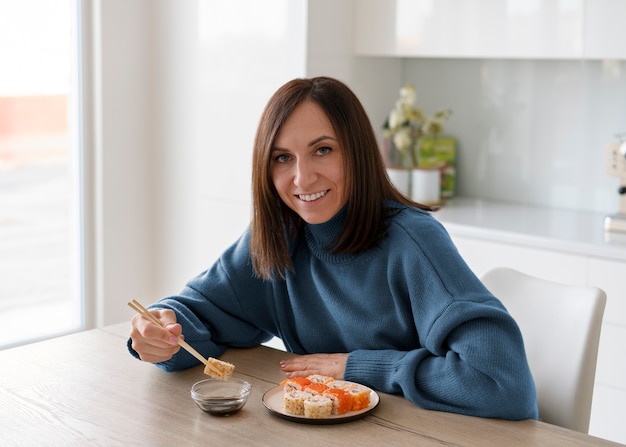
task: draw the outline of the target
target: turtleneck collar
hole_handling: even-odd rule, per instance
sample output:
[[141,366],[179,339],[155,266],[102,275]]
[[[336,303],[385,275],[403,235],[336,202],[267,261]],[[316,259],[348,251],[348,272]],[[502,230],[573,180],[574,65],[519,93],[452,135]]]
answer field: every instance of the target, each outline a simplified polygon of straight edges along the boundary
[[350,254],[334,254],[328,250],[340,233],[346,218],[348,205],[346,204],[336,215],[326,222],[319,224],[311,224],[305,223],[304,228],[304,232],[307,244],[312,252],[315,256],[326,261],[343,262],[354,259],[354,255]]

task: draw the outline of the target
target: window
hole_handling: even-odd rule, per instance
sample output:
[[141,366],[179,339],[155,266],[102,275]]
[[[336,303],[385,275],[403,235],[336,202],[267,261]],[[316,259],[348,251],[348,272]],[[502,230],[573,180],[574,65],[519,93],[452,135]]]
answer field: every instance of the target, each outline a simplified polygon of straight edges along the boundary
[[79,329],[82,324],[82,307],[80,298],[78,202],[77,148],[71,146],[76,126],[69,121],[75,97],[72,72],[77,55],[74,29],[76,12],[72,1],[26,0],[0,0],[0,149],[0,328],[0,348],[19,344]]

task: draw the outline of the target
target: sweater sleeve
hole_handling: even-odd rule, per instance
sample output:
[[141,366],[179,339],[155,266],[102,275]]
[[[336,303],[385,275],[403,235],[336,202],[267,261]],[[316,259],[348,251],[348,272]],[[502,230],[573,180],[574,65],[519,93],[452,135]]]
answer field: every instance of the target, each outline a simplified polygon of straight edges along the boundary
[[401,394],[423,408],[486,417],[493,417],[517,420],[538,417],[535,387],[527,361],[521,333],[516,323],[501,303],[484,286],[462,259],[443,227],[433,219],[426,219],[418,226],[408,226],[404,229],[416,249],[401,251],[403,269],[388,281],[403,284],[398,288],[408,295],[419,340],[418,345],[408,351],[386,350],[355,350],[349,354],[344,379],[360,382],[384,392]]
[[[268,340],[272,337],[273,319],[270,315],[272,307],[267,305],[267,300],[273,296],[271,284],[255,277],[250,266],[247,233],[226,251],[211,268],[190,280],[179,295],[162,298],[147,308],[152,309],[172,309],[176,314],[177,322],[181,324],[185,340],[205,357],[218,357],[229,347],[251,347]],[[167,371],[181,370],[198,365],[200,361],[182,349],[169,360],[155,364],[160,368]],[[129,339],[128,348],[133,356],[138,357],[137,353],[131,348]],[[254,299],[249,299],[250,293],[254,293]],[[249,305],[241,305],[245,301]]]
[[428,336],[424,347],[405,352],[390,350],[357,350],[350,353],[345,374],[347,380],[361,381],[378,390],[402,395],[423,408],[487,417],[494,417],[517,420],[537,417],[536,399],[533,382],[527,365],[520,334],[514,322],[506,312],[489,306],[470,303],[454,303],[438,318]]

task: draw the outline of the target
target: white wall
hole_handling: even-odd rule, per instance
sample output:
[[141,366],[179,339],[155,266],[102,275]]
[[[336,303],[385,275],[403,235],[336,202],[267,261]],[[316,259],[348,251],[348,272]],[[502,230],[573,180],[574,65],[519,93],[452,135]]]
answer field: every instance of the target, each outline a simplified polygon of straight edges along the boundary
[[194,269],[198,222],[195,198],[197,189],[196,167],[197,109],[196,60],[197,34],[197,0],[107,0],[81,3],[84,25],[84,82],[83,115],[84,119],[83,164],[85,190],[84,283],[86,328],[130,320],[132,312],[125,304],[132,298],[147,304],[164,295],[177,292]]
[[151,37],[153,33],[151,15],[147,7],[150,0],[127,2],[121,0],[111,0],[104,2],[81,2],[86,19],[84,32],[89,38],[83,42],[88,46],[83,54],[86,67],[84,85],[85,128],[83,140],[83,164],[85,188],[85,265],[86,323],[87,327],[120,321],[129,314],[124,310],[126,302],[132,298],[143,299],[153,293],[154,255],[153,198],[152,191],[154,174],[153,153],[154,138],[151,113],[153,109],[152,44]]
[[199,124],[196,173],[199,181],[195,202],[199,215],[199,226],[197,236],[196,268],[187,272],[188,277],[207,267],[243,232],[250,218],[252,145],[259,117],[269,97],[281,85],[290,79],[304,75],[306,48],[306,0],[268,0],[261,2],[254,0],[216,1],[199,2],[198,76]]
[[86,327],[99,326],[129,320],[133,312],[125,304],[134,298],[148,304],[160,297],[178,292],[189,278],[208,267],[241,233],[249,221],[251,158],[252,143],[259,116],[270,95],[288,79],[306,75],[306,0],[231,0],[227,2],[215,0],[108,0],[82,3],[85,17],[85,107],[84,166],[86,181],[85,214],[85,263]]
[[395,103],[395,96],[404,81],[404,62],[397,58],[371,58],[354,56],[353,47],[354,11],[358,4],[358,0],[310,0],[308,6],[307,63],[306,76],[332,76],[346,82],[361,100],[370,117],[372,124],[379,131],[389,107]]
[[154,231],[152,243],[154,271],[151,280],[151,293],[142,299],[148,303],[152,302],[158,297],[179,292],[185,281],[196,268],[196,255],[199,226],[199,212],[195,198],[199,182],[197,169],[198,161],[198,80],[199,76],[197,56],[198,6],[196,0],[151,0],[150,7],[153,17],[153,32],[151,37],[154,53],[150,76],[154,83],[151,93],[153,104],[151,111],[153,140],[151,152],[154,175],[150,191],[154,205],[154,211],[148,227]]

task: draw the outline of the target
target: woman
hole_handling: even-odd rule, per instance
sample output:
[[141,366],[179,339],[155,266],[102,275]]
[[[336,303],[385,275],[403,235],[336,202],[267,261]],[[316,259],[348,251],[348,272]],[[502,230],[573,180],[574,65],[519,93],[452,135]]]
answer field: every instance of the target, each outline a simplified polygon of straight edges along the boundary
[[242,347],[255,346],[277,335],[290,351],[303,355],[279,363],[287,377],[321,374],[358,382],[383,392],[401,394],[423,408],[480,416],[516,419],[537,418],[535,390],[518,327],[499,301],[488,291],[465,264],[442,226],[421,206],[402,196],[387,179],[373,129],[361,104],[348,87],[329,77],[289,81],[272,96],[263,113],[255,139],[253,159],[253,215],[251,225],[211,268],[190,281],[179,295],[160,300],[150,307],[169,330],[161,329],[139,316],[133,318],[129,347],[132,354],[171,372],[199,364],[196,359],[178,347],[175,336],[184,333],[185,339],[206,356],[219,357],[229,346]]

